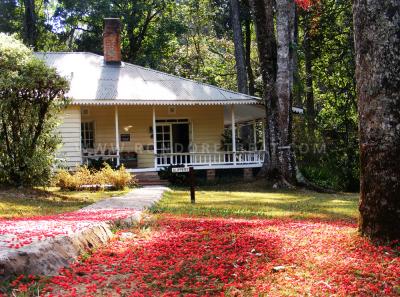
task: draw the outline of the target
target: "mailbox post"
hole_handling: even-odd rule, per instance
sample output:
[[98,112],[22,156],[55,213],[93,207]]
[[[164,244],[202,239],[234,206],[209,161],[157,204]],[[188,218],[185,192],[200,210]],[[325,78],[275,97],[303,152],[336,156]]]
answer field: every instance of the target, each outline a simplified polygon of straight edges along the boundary
[[191,203],[194,204],[195,202],[195,176],[193,167],[189,167],[189,177],[190,189]]
[[196,184],[194,169],[193,167],[174,167],[176,168],[172,168],[172,172],[175,173],[188,173],[188,177],[190,186],[190,193],[191,203],[194,204],[195,202],[195,182]]

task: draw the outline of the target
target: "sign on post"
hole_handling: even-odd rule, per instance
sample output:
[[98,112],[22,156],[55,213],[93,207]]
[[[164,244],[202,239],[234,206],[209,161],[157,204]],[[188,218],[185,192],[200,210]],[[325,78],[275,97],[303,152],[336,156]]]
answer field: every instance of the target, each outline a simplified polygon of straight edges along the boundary
[[172,168],[172,173],[189,173],[188,177],[190,186],[190,191],[191,203],[194,204],[195,202],[195,176],[193,167],[176,167]]
[[189,179],[190,187],[191,203],[194,204],[195,202],[195,176],[193,167],[189,167]]
[[189,172],[189,167],[174,167],[173,169],[172,167],[172,172],[175,173],[184,173]]

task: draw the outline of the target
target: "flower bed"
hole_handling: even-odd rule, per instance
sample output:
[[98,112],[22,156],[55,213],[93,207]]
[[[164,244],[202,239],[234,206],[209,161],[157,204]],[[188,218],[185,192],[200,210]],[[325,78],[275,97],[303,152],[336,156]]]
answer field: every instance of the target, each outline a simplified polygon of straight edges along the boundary
[[[350,222],[336,221],[307,220],[299,221],[287,219],[253,220],[191,218],[165,215],[156,221],[150,232],[145,228],[121,232],[107,245],[94,252],[91,257],[82,260],[49,280],[43,279],[39,281],[44,287],[40,294],[51,296],[241,296],[311,296],[398,296],[400,288],[400,271],[399,248],[395,249],[385,246],[374,246],[367,240],[359,237],[356,232],[356,225]],[[28,279],[30,286],[18,279],[12,284],[16,291],[25,291],[36,281]]]

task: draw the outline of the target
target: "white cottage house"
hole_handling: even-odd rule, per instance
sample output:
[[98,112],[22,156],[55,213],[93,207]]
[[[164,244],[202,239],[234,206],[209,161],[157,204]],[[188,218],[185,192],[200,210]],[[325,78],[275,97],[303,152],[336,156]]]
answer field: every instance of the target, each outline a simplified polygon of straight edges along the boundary
[[[56,52],[36,53],[37,57],[44,60],[48,65],[56,68],[60,74],[70,78],[70,90],[67,95],[72,98],[72,102],[62,115],[62,123],[59,129],[63,144],[58,155],[69,168],[98,159],[111,159],[117,164],[124,163],[130,172],[154,172],[171,164],[181,164],[199,169],[255,168],[263,165],[264,157],[263,136],[256,132],[255,126],[261,127],[265,112],[259,98],[231,91],[127,63],[121,61],[119,19],[105,19],[104,44],[104,56],[86,52]],[[235,140],[241,132],[248,139],[246,149],[238,148]],[[225,128],[229,128],[231,145],[220,145]]]

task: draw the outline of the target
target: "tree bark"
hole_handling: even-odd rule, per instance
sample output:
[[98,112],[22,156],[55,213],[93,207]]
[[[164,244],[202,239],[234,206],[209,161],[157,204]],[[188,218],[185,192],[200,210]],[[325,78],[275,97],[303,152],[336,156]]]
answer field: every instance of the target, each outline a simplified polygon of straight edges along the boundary
[[25,42],[27,45],[36,49],[37,37],[37,21],[35,9],[35,1],[33,0],[24,0],[24,37]]
[[246,68],[243,40],[242,30],[240,16],[239,0],[231,0],[231,19],[233,31],[233,36],[235,51],[235,55],[237,75],[237,81],[238,91],[241,93],[248,94],[248,86]]
[[297,55],[299,44],[299,33],[298,29],[299,25],[299,16],[298,11],[296,5],[294,5],[293,10],[294,17],[293,30],[293,59],[292,57],[293,63],[293,105],[300,107],[304,106],[303,105],[300,89],[301,82],[299,74],[298,53]]
[[250,19],[246,19],[248,20],[245,20],[245,37],[246,35],[245,42],[245,51],[246,65],[248,81],[248,88],[250,96],[255,94],[255,81],[252,67],[251,62],[251,23]]
[[362,234],[373,239],[388,240],[400,240],[400,118],[400,29],[399,25],[400,17],[400,2],[396,0],[381,0],[377,1],[355,0],[353,6],[354,33],[356,57],[356,74],[359,114],[360,154],[361,165],[360,214],[359,228]]
[[294,38],[294,12],[294,0],[276,0],[276,6],[277,16],[276,20],[277,42],[277,71],[276,88],[278,100],[277,110],[278,120],[277,118],[278,145],[277,149],[279,161],[279,170],[282,178],[291,183],[296,183],[296,178],[293,153],[292,148],[292,123],[291,118],[292,98],[293,76],[293,52],[291,48],[291,42]]
[[275,124],[277,99],[275,86],[276,78],[276,50],[277,50],[274,26],[274,11],[273,6],[274,0],[251,0],[250,3],[253,14],[254,21],[256,32],[257,41],[261,71],[263,83],[263,97],[266,110],[265,135],[266,150],[265,155],[265,160],[260,172],[261,175],[272,175],[276,168],[278,163],[276,156],[274,143],[276,143],[276,133]]

